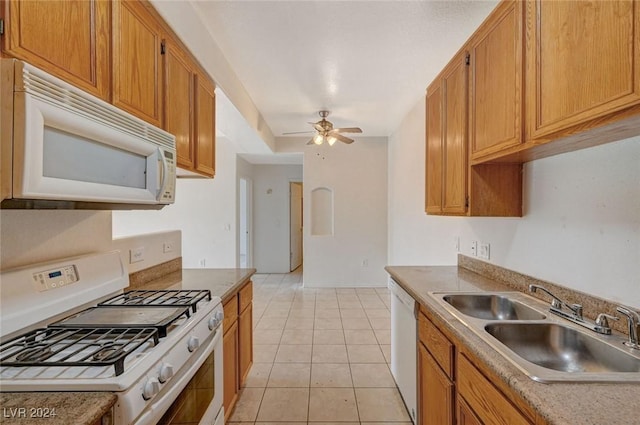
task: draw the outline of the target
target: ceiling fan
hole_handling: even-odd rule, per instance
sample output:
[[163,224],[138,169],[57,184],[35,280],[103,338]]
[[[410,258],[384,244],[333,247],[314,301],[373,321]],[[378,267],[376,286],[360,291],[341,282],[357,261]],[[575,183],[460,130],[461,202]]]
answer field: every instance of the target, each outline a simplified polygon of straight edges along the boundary
[[[337,140],[347,144],[353,143],[354,140],[339,133],[362,133],[361,129],[357,127],[334,128],[332,123],[326,119],[330,112],[326,110],[319,111],[319,115],[322,119],[316,123],[310,122],[307,124],[311,124],[315,130],[316,134],[307,142],[307,145],[315,144],[320,145],[326,141],[331,147]],[[283,135],[312,133],[314,131],[305,131],[303,132],[291,132],[283,133]]]

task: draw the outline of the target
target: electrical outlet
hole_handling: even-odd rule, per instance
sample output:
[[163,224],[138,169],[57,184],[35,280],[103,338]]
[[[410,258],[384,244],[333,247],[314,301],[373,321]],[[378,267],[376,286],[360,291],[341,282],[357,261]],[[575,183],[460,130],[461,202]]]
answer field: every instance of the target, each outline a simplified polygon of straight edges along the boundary
[[201,268],[204,268],[206,265],[206,259],[201,259],[199,263]]
[[163,253],[169,253],[173,251],[173,245],[169,242],[165,242],[163,245]]
[[454,245],[456,252],[460,252],[460,238],[461,237],[457,236],[455,237],[454,238]]
[[144,254],[145,248],[143,247],[139,247],[130,250],[130,264],[131,264],[143,261],[145,256],[145,252]]
[[364,267],[368,267],[369,264],[368,259],[364,259],[362,262],[362,266]]
[[477,254],[478,242],[476,241],[472,241],[471,244],[471,255],[475,257]]
[[483,243],[481,242],[478,246],[478,258],[489,260],[490,258],[490,244],[488,243]]

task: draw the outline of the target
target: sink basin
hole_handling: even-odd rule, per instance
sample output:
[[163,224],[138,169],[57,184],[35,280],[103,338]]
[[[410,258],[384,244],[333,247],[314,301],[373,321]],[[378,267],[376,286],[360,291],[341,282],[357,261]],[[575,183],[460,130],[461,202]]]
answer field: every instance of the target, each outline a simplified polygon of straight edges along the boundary
[[580,373],[640,372],[640,359],[630,355],[600,340],[569,327],[552,323],[492,323],[485,326],[487,332],[519,356],[530,362],[542,367],[562,372]]
[[451,294],[443,297],[443,300],[463,314],[473,317],[485,320],[540,320],[545,319],[545,315],[517,301],[512,300],[506,296],[493,294]]

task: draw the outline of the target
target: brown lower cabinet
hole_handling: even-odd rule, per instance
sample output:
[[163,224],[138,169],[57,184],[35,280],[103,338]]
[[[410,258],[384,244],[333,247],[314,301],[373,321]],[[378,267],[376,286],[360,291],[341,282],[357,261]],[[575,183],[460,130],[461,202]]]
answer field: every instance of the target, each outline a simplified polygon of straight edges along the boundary
[[545,423],[536,413],[515,394],[510,392],[508,387],[492,377],[490,370],[478,359],[468,352],[463,344],[434,323],[429,312],[425,307],[421,307],[418,321],[419,355],[418,365],[419,381],[419,425],[480,425],[484,424],[497,425],[541,425]]
[[225,411],[225,422],[231,416],[241,388],[249,372],[253,359],[253,351],[252,284],[250,280],[224,303],[223,340],[223,347],[224,389],[223,404]]
[[238,397],[239,389],[239,384],[237,372],[238,366],[238,326],[236,320],[223,337],[223,361],[224,369],[223,373],[224,377],[223,399],[223,403],[225,410],[225,421],[229,417]]
[[420,391],[420,412],[422,424],[437,425],[454,425],[454,413],[453,408],[455,397],[455,388],[453,383],[445,373],[440,368],[434,359],[423,344],[419,344],[419,365],[420,375],[419,379]]
[[240,387],[243,387],[247,376],[253,363],[253,321],[252,310],[253,287],[252,282],[248,281],[238,292],[238,306],[239,315],[238,319],[239,333],[238,373]]
[[463,399],[458,399],[457,404],[458,425],[483,425],[481,421],[477,418],[469,406],[465,403]]

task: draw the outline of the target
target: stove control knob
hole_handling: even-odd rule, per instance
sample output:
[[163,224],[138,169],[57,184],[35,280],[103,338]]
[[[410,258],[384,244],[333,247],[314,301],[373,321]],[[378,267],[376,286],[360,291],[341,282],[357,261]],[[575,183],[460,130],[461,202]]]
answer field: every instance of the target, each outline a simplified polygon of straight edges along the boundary
[[159,373],[158,379],[160,383],[164,383],[173,376],[174,372],[173,366],[170,364],[166,363],[161,366]]
[[224,317],[224,315],[222,311],[217,311],[215,314],[215,318],[219,320],[217,321],[222,321]]
[[219,326],[220,322],[220,320],[216,317],[211,317],[208,322],[208,326],[209,330],[213,330]]
[[199,346],[200,344],[199,338],[195,336],[191,336],[188,341],[187,346],[187,347],[190,353],[191,352],[195,351]]
[[149,378],[144,384],[142,392],[142,396],[144,400],[148,400],[157,394],[160,390],[160,385],[159,381],[155,378]]

